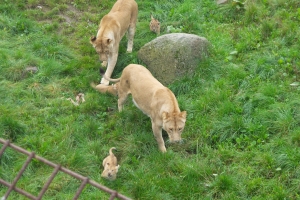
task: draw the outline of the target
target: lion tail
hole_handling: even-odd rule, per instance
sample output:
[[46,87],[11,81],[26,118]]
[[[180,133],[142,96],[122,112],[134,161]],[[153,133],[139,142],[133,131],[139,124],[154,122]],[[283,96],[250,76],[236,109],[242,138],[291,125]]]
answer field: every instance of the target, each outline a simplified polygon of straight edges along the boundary
[[120,78],[114,79],[110,78],[106,76],[104,71],[101,67],[100,69],[100,75],[107,80],[113,82],[119,82],[120,80]]
[[117,96],[118,92],[118,84],[120,83],[112,84],[114,85],[109,85],[107,86],[103,84],[100,84],[96,85],[93,81],[92,83],[91,81],[90,86],[101,93],[109,93],[113,95]]
[[110,147],[109,154],[110,155],[114,155],[112,151],[112,150],[116,150],[115,146],[114,148],[113,146],[111,149]]
[[94,82],[91,82],[90,85],[92,88],[97,89],[96,85],[97,86]]

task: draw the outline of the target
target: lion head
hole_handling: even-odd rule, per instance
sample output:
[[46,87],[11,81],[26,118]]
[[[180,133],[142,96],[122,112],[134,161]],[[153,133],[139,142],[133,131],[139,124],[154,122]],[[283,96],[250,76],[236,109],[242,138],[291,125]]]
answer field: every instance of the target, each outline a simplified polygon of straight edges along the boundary
[[109,180],[115,180],[117,175],[118,170],[120,166],[119,165],[115,166],[110,164],[110,163],[107,162],[105,165],[104,170],[101,175],[101,177],[105,178]]
[[149,26],[151,31],[156,33],[158,36],[160,33],[160,22],[151,15],[151,20]]
[[90,39],[90,42],[93,46],[98,54],[101,61],[106,61],[108,60],[108,56],[110,52],[110,50],[112,43],[112,39],[104,37],[102,38],[97,38],[96,36],[92,36]]
[[184,112],[174,113],[163,112],[163,128],[167,133],[171,142],[177,142],[181,141],[181,134],[185,126],[186,116],[186,111],[182,111]]

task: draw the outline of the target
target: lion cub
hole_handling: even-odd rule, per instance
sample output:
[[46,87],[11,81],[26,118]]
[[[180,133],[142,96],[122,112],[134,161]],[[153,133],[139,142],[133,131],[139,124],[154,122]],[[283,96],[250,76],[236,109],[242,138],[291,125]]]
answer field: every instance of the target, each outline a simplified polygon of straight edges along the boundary
[[117,148],[113,147],[109,149],[109,156],[108,156],[103,160],[103,164],[104,170],[101,175],[101,177],[105,178],[109,180],[115,180],[117,175],[118,170],[120,166],[118,165],[117,164],[117,159],[113,153],[112,150],[114,150]]
[[151,31],[156,33],[158,36],[160,33],[160,22],[152,16],[152,13],[151,15],[151,20],[149,26]]

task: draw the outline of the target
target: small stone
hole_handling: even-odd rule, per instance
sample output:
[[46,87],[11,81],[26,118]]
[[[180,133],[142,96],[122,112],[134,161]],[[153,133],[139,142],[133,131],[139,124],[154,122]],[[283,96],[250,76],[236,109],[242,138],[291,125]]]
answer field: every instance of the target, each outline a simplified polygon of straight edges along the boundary
[[25,71],[31,73],[36,73],[38,70],[38,68],[34,66],[30,66],[32,67],[26,67]]
[[218,5],[227,3],[229,1],[227,0],[217,0],[217,3]]

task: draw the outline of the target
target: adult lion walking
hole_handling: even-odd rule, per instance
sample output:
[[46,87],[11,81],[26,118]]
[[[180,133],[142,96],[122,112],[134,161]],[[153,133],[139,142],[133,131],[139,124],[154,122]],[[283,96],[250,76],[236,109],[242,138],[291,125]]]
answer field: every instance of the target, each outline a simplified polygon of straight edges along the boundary
[[[135,32],[138,12],[138,7],[137,3],[133,0],[118,0],[113,6],[110,12],[101,19],[97,35],[90,38],[90,42],[93,46],[99,55],[101,61],[103,61],[102,65],[107,67],[105,74],[106,77],[111,77],[113,71],[117,61],[118,55],[119,45],[120,41],[127,31],[128,33],[128,37],[127,52],[131,53],[133,48],[133,40]],[[104,78],[101,79],[101,84],[108,85],[109,81]]]

